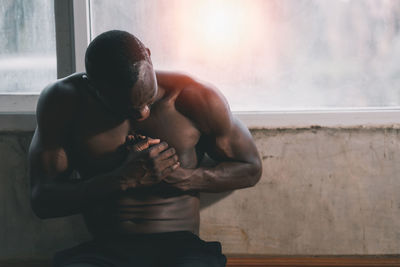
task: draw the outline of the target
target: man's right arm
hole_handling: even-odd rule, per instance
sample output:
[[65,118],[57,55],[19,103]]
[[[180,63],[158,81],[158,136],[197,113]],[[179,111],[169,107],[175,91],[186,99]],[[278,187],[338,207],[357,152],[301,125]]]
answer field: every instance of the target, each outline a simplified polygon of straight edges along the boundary
[[69,85],[57,84],[44,89],[39,99],[37,107],[37,127],[34,134],[29,151],[29,173],[31,181],[31,199],[32,207],[37,216],[41,218],[61,217],[78,213],[93,202],[97,201],[119,190],[118,181],[112,174],[106,174],[81,182],[71,182],[70,177],[73,170],[71,163],[70,157],[67,152],[70,145],[70,139],[73,121],[76,115],[75,113],[78,109],[79,101],[73,88],[68,88]]
[[[131,149],[127,158],[121,166],[111,172],[98,175],[90,178],[72,182],[70,178],[73,168],[69,151],[71,132],[74,120],[79,114],[79,100],[73,88],[69,88],[62,84],[57,84],[47,88],[42,92],[37,105],[37,127],[33,137],[29,151],[29,174],[31,181],[31,198],[32,208],[38,217],[43,218],[61,217],[79,213],[114,194],[130,188],[155,184],[179,166],[174,148],[168,148],[167,144],[158,140],[147,139],[136,145],[136,149]],[[150,168],[143,168],[143,164],[150,164]]]

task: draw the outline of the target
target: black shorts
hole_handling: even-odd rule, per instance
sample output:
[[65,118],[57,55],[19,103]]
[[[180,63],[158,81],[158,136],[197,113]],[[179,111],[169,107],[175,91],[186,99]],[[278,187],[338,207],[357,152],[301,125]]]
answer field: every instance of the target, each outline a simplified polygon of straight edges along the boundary
[[56,253],[54,257],[54,267],[81,266],[122,267],[159,267],[181,267],[185,266],[198,267],[208,266],[213,267],[225,266],[226,262],[226,258],[221,251],[221,244],[218,242],[206,242],[202,240],[196,235],[190,232],[173,232],[169,233],[145,234],[107,238],[96,239]]

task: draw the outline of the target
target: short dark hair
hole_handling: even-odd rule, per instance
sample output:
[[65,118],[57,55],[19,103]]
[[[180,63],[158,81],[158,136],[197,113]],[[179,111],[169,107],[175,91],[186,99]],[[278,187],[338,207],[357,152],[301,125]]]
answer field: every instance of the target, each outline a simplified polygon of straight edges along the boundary
[[86,51],[85,58],[85,66],[87,75],[92,84],[99,89],[104,88],[119,88],[124,89],[131,88],[137,81],[139,73],[139,67],[136,63],[143,60],[148,61],[151,65],[150,55],[149,55],[145,46],[137,37],[125,31],[112,30],[103,33],[96,37],[89,45]]

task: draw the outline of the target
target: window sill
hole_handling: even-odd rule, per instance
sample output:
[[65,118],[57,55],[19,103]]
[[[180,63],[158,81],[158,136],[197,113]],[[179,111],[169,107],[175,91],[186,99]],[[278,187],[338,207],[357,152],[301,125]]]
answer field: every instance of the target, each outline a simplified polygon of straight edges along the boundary
[[[261,111],[247,112],[241,111],[233,112],[246,126],[252,129],[279,128],[305,128],[314,126],[338,128],[343,127],[376,127],[389,126],[398,127],[400,124],[400,107],[392,107],[390,108],[363,108],[341,109],[313,110],[266,111]],[[0,94],[0,131],[33,131],[36,126],[35,112],[39,94]]]
[[318,110],[302,110],[280,111],[250,112],[234,112],[234,114],[246,124],[246,126],[252,129],[279,128],[306,128],[315,126],[324,127],[341,128],[358,127],[362,126],[367,127],[373,127],[392,126],[400,124],[400,108],[369,108],[359,109],[355,108],[353,109],[340,109]]
[[[394,109],[380,109],[378,110],[350,110],[304,111],[247,112],[234,112],[234,115],[242,121],[248,127],[252,129],[296,128],[306,128],[315,126],[320,127],[344,128],[355,127],[398,127],[400,124],[400,110]],[[36,119],[34,111],[12,112],[3,112],[0,112],[0,131],[33,131],[36,126]]]

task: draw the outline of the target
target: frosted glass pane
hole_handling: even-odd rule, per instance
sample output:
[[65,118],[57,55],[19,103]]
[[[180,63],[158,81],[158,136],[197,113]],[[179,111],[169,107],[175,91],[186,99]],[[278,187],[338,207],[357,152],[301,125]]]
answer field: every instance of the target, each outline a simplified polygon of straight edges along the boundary
[[1,0],[0,9],[0,93],[12,92],[39,92],[48,83],[56,79],[56,59],[55,36],[54,9],[53,0]]
[[144,0],[126,1],[91,0],[91,12],[93,37],[107,30],[114,29],[126,30],[137,36],[151,49],[153,62],[157,69],[185,71],[198,78],[215,84],[227,97],[233,110],[264,110],[313,109],[359,107],[381,107],[400,106],[400,1],[368,0],[327,1],[323,0],[183,0]]

